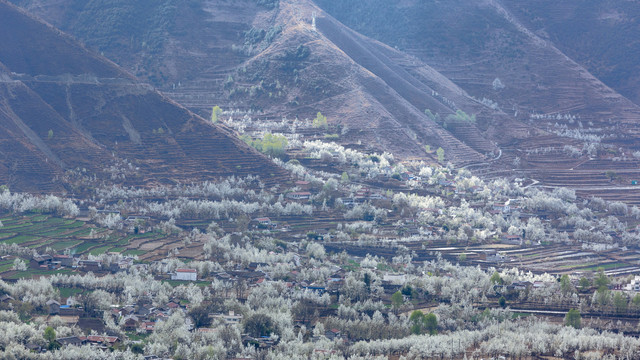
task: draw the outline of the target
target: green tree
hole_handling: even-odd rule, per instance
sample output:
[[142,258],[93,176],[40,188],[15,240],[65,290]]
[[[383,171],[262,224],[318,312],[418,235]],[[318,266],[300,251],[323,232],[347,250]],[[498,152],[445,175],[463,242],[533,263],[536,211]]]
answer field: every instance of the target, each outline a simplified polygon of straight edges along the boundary
[[318,112],[316,117],[313,121],[313,127],[315,128],[319,128],[328,129],[328,125],[326,116],[324,116],[320,113],[322,112]]
[[363,281],[364,283],[368,294],[370,291],[372,279],[370,274],[367,272],[365,272],[363,277]]
[[628,307],[628,301],[627,297],[620,292],[616,292],[613,298],[613,301],[614,307],[617,313],[624,313],[627,311]]
[[54,328],[50,326],[49,326],[44,330],[44,334],[43,336],[46,341],[48,341],[48,346],[50,350],[52,350],[56,348],[56,341],[55,343],[56,338],[56,334]]
[[578,330],[581,326],[581,315],[578,309],[570,309],[568,313],[566,314],[565,319],[565,325],[573,327]]
[[284,135],[276,134],[275,135],[268,132],[264,134],[262,139],[254,139],[250,136],[246,134],[240,137],[243,141],[257,150],[263,153],[273,157],[280,157],[284,156],[286,147],[288,145],[288,141]]
[[494,272],[490,279],[490,280],[493,284],[502,285],[504,282],[499,273],[497,272],[498,271]]
[[579,285],[581,290],[586,290],[591,287],[591,282],[590,280],[583,276],[579,281]]
[[440,146],[436,151],[438,162],[444,162],[444,158],[445,152]]
[[425,145],[425,151],[428,153],[432,152],[431,151],[431,146],[429,145]]
[[560,279],[560,284],[562,293],[566,295],[572,291],[572,287],[571,282],[567,274],[564,274]]
[[617,173],[615,171],[609,170],[610,171],[606,171],[605,174],[610,180],[614,180],[617,176]]
[[441,121],[440,115],[437,113],[434,114],[430,109],[425,109],[424,113],[426,114],[428,118],[437,123],[440,123]]
[[410,330],[412,334],[418,335],[422,334],[424,323],[424,314],[421,310],[416,310],[411,313],[411,314],[409,319],[411,324]]
[[403,305],[404,301],[402,293],[400,291],[396,291],[391,297],[392,306],[397,310],[399,308]]
[[507,301],[506,303],[506,298],[503,296],[500,297],[498,302],[501,307],[504,308],[506,307]]
[[341,178],[341,182],[345,183],[349,182],[349,177],[346,171],[342,173]]
[[130,345],[131,352],[132,352],[135,354],[144,354],[144,345],[140,343],[134,343]]
[[633,298],[632,300],[632,304],[637,308],[640,308],[640,294],[636,294]]
[[193,319],[195,327],[197,328],[206,326],[210,324],[211,320],[209,317],[209,311],[206,306],[202,305],[196,306],[191,308],[188,313],[191,318]]
[[216,105],[212,109],[211,121],[214,123],[216,123],[219,121],[219,117],[222,113],[222,111],[220,107]]
[[610,283],[610,279],[608,278],[604,272],[604,270],[601,266],[599,269],[598,267],[598,272],[595,278],[594,283],[597,288],[604,287],[602,286],[607,287]]
[[250,336],[254,337],[269,336],[275,332],[274,324],[272,318],[264,314],[254,314],[247,318],[245,322],[245,330]]
[[451,114],[446,117],[446,121],[447,123],[456,122],[461,122],[465,123],[474,124],[476,123],[476,119],[475,115],[471,115],[471,116],[467,114],[463,111],[461,110],[457,110],[455,115]]
[[432,313],[429,313],[424,316],[424,327],[425,329],[430,335],[434,335],[438,333],[437,329],[438,327],[438,323],[436,315]]
[[49,140],[53,138],[53,130],[51,129],[49,129],[47,137]]
[[611,296],[609,289],[605,286],[600,286],[596,291],[596,300],[599,305],[603,306],[608,305],[610,304]]
[[413,294],[413,288],[409,285],[405,285],[401,290],[402,295],[404,295],[410,298],[412,298]]

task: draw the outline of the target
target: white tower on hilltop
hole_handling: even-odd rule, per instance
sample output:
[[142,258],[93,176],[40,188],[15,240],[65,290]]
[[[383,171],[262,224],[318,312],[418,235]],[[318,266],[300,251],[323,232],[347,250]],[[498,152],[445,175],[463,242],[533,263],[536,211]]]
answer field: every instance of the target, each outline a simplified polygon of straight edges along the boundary
[[316,30],[316,13],[314,10],[312,13],[312,26],[313,30]]

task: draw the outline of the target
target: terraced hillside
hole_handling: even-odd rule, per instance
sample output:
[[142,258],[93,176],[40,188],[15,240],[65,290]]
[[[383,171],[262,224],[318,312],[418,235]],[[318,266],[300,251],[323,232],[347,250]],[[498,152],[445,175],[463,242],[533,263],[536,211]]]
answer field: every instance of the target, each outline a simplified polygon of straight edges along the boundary
[[[447,160],[489,176],[523,174],[548,186],[571,186],[581,191],[598,186],[594,194],[606,197],[611,186],[601,174],[618,166],[611,159],[628,159],[638,148],[640,108],[592,75],[584,61],[576,62],[539,29],[531,30],[532,25],[511,2],[458,0],[445,2],[407,1],[400,3],[379,0],[357,1],[312,0],[259,2],[254,0],[231,2],[208,0],[197,2],[157,2],[150,6],[100,1],[79,4],[74,1],[13,0],[25,8],[84,41],[199,114],[207,117],[213,104],[228,109],[252,110],[254,115],[266,121],[283,118],[313,118],[319,110],[343,131],[339,141],[346,145],[362,145],[374,151],[389,151],[402,158],[430,158],[423,146],[444,148]],[[475,123],[446,120],[459,110],[476,117]],[[136,25],[118,26],[142,13],[149,14]],[[595,159],[588,171],[576,165]],[[108,23],[91,21],[106,16]],[[428,108],[436,117],[424,114]],[[547,169],[557,174],[547,177]]]
[[100,175],[101,179],[114,182],[157,183],[211,179],[219,176],[252,174],[262,176],[267,183],[287,179],[285,172],[223,128],[211,124],[144,84],[111,62],[86,50],[72,39],[6,2],[0,1],[0,121],[1,157],[0,180],[15,190],[46,191],[62,191],[69,188],[66,181],[68,171]]
[[640,64],[636,61],[640,46],[637,42],[640,17],[640,5],[635,1],[614,1],[610,0],[584,3],[548,1],[533,2],[516,0],[507,0],[502,3],[534,33],[544,39],[551,42],[566,54],[586,68],[600,80],[635,103],[640,105],[640,92],[638,85],[640,78]]

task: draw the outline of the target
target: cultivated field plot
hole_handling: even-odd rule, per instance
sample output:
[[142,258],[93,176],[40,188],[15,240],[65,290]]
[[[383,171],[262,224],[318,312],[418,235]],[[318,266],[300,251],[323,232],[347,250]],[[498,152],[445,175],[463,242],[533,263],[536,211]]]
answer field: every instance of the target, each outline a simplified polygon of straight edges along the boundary
[[[1,220],[3,225],[0,229],[0,242],[7,244],[14,244],[39,250],[49,247],[57,251],[62,252],[67,249],[78,249],[82,247],[85,242],[90,242],[92,237],[96,238],[106,231],[90,227],[85,222],[73,219],[69,219],[37,213],[29,213],[24,215],[3,214]],[[92,249],[92,246],[86,246],[84,250]]]
[[[463,246],[450,245],[443,241],[427,242],[402,243],[414,254],[413,261],[418,263],[435,260],[439,253],[444,259],[462,264],[474,266],[479,265],[483,270],[491,267],[500,268],[511,268],[515,267],[535,273],[570,274],[592,273],[602,268],[608,276],[622,276],[632,274],[640,274],[640,252],[636,249],[628,249],[614,248],[604,251],[597,251],[586,249],[576,245],[554,244],[530,247],[521,247],[516,245],[502,244],[490,244]],[[363,257],[369,254],[391,259],[395,252],[393,246],[360,246],[353,244],[335,242],[324,245],[329,252],[340,252],[344,250],[350,255]],[[496,254],[500,256],[485,256],[481,254]]]
[[[150,232],[142,234],[125,234],[104,229],[83,221],[36,213],[29,213],[22,215],[4,213],[0,219],[3,225],[0,229],[0,243],[15,244],[42,252],[48,247],[59,253],[69,250],[73,254],[85,254],[98,255],[109,252],[127,255],[143,255],[159,246],[149,246],[149,244],[164,244],[167,235],[155,232]],[[0,265],[0,271],[5,268]]]

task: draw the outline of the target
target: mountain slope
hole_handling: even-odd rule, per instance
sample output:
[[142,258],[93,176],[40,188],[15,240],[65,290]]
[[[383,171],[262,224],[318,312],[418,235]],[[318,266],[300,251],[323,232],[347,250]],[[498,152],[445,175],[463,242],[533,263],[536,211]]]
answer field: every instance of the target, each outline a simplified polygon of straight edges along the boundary
[[513,13],[515,17],[541,38],[551,42],[563,52],[586,68],[591,73],[610,87],[640,105],[640,65],[636,60],[640,52],[640,44],[636,41],[640,34],[640,3],[633,1],[614,1],[610,0],[593,2],[561,2],[544,0],[535,2],[516,0],[502,0],[503,6]]
[[[205,116],[215,104],[227,109],[252,109],[266,121],[287,118],[312,118],[320,110],[343,132],[339,142],[378,151],[390,151],[400,158],[430,158],[423,146],[444,147],[447,159],[460,166],[470,166],[489,177],[497,173],[525,174],[547,185],[605,189],[614,186],[604,172],[615,168],[621,182],[637,177],[637,161],[630,155],[639,149],[637,120],[640,108],[610,88],[548,40],[539,36],[509,7],[497,1],[458,0],[443,2],[356,0],[279,1],[277,6],[264,7],[251,0],[231,2],[204,0],[200,2],[179,1],[167,9],[159,1],[151,11],[154,21],[141,20],[140,29],[119,31],[81,26],[105,11],[117,11],[120,21],[135,15],[138,10],[121,5],[111,9],[105,0],[95,0],[82,7],[72,0],[50,3],[39,0],[14,0],[53,23],[59,25],[158,86],[167,95]],[[150,47],[139,47],[140,33],[157,45]],[[458,111],[475,116],[476,121],[461,121]],[[317,15],[315,30],[311,24],[314,11]],[[440,117],[426,116],[426,109]],[[104,42],[101,34],[107,34],[108,42]],[[78,21],[65,21],[77,15]]]
[[67,188],[71,175],[88,171],[112,182],[148,183],[202,180],[231,175],[262,175],[267,183],[286,178],[285,172],[224,129],[213,125],[143,84],[107,60],[85,50],[70,38],[51,27],[34,19],[9,3],[0,0],[0,122],[0,136],[3,140],[2,153],[4,167],[0,167],[0,179],[13,189],[37,191],[60,191]]

